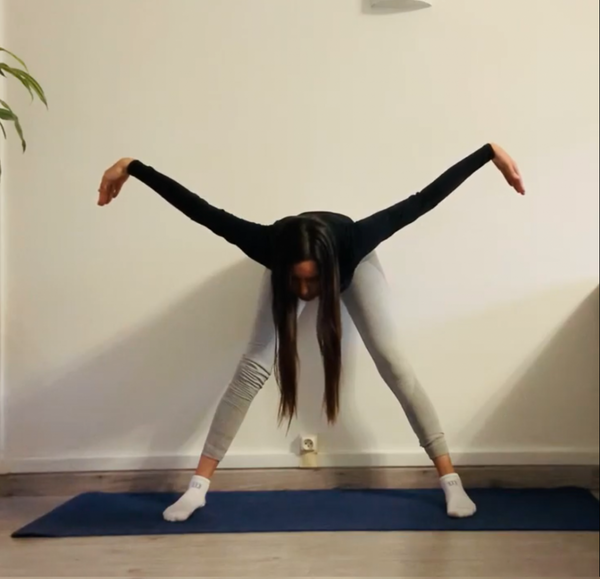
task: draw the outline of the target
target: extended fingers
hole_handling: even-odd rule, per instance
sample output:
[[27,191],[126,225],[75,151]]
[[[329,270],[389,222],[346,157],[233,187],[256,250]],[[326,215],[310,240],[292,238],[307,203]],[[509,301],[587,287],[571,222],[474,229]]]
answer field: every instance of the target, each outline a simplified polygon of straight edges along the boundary
[[98,205],[102,206],[106,205],[111,202],[114,197],[119,193],[116,187],[115,182],[110,180],[105,177],[102,181],[99,190],[99,196]]
[[513,163],[513,171],[514,187],[520,194],[525,195],[525,190],[524,181],[521,173],[516,163]]
[[98,192],[99,192],[98,205],[103,206],[107,204],[111,200],[108,191],[108,186],[107,181],[103,180],[100,185]]

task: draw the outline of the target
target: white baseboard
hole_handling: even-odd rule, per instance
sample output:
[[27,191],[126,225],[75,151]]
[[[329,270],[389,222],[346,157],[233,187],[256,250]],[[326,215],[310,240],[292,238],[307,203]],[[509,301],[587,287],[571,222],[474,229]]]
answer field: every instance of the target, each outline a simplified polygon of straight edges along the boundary
[[[3,472],[12,474],[111,471],[166,470],[185,470],[197,468],[198,455],[157,456],[83,457],[8,459],[4,461]],[[541,450],[531,449],[512,451],[453,452],[453,460],[456,466],[596,466],[600,464],[598,449],[566,449]],[[391,452],[323,454],[319,455],[317,466],[322,468],[371,467],[430,467],[431,463],[422,451],[396,453]],[[289,452],[288,454],[230,454],[221,464],[220,469],[283,469],[300,467],[299,457]]]

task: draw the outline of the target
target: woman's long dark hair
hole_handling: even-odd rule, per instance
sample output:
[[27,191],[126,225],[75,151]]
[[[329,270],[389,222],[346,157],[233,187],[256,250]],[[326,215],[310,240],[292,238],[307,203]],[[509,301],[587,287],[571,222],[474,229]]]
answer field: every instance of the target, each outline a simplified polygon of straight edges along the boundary
[[272,309],[277,338],[275,369],[281,395],[279,411],[279,421],[288,418],[290,423],[297,410],[298,357],[297,346],[297,314],[298,298],[292,290],[292,269],[295,264],[305,261],[315,261],[318,268],[320,287],[320,302],[317,325],[317,337],[323,361],[325,378],[324,404],[328,421],[334,423],[339,410],[342,348],[342,335],[340,305],[340,283],[336,244],[326,226],[318,217],[288,217],[283,224],[273,259],[272,276]]

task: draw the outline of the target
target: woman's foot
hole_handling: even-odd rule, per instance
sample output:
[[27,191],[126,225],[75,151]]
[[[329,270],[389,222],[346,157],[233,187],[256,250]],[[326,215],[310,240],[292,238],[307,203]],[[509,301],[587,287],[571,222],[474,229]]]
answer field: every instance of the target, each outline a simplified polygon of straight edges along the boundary
[[466,518],[471,517],[476,514],[477,510],[475,503],[470,499],[465,490],[458,474],[450,474],[441,478],[441,484],[446,497],[448,514],[452,518]]
[[195,475],[191,481],[188,489],[178,501],[164,511],[163,515],[164,519],[170,522],[182,522],[187,520],[196,510],[205,506],[206,502],[206,495],[210,485],[210,481],[203,477]]

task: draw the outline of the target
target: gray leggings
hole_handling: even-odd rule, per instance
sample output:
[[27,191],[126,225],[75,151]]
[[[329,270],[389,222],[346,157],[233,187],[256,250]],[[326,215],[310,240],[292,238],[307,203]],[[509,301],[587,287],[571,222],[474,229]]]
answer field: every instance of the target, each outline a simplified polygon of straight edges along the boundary
[[[420,443],[432,460],[448,453],[448,447],[435,410],[409,364],[398,347],[398,328],[391,314],[390,292],[380,263],[376,253],[372,253],[363,260],[356,270],[352,284],[342,295],[342,299],[381,376],[401,404]],[[239,429],[253,399],[271,375],[275,359],[275,331],[271,311],[270,271],[266,271],[263,279],[257,314],[249,343],[239,363],[233,379],[221,400],[209,431],[203,454],[218,461],[223,459]],[[300,300],[298,315],[300,315],[306,304]]]

